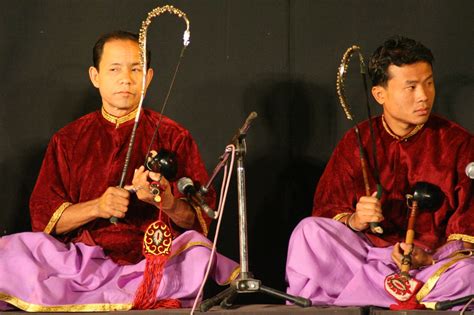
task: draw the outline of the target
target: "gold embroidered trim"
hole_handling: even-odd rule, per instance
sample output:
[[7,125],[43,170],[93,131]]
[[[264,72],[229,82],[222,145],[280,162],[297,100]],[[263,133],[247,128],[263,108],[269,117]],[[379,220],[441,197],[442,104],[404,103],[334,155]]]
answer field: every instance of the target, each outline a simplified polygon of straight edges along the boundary
[[[75,304],[51,306],[45,306],[26,302],[18,298],[0,292],[0,300],[12,305],[26,312],[82,312],[113,311],[127,311],[132,309],[133,304]],[[191,242],[184,245],[175,252],[170,258],[178,255],[184,251],[194,246],[202,246],[212,250],[212,244],[205,242]],[[240,266],[237,266],[226,281],[220,285],[224,286],[230,284],[235,279],[236,279],[240,272]]]
[[206,243],[208,242],[204,242],[198,241],[200,242],[191,242],[187,243],[171,254],[169,258],[170,259],[180,254],[190,248],[196,246],[201,246],[205,247],[209,249],[212,249],[212,244]]
[[340,213],[336,215],[331,219],[338,221],[342,222],[340,221],[347,216],[353,214],[349,212],[343,212],[345,213]]
[[86,312],[109,311],[126,311],[131,310],[133,304],[71,304],[67,305],[47,306],[29,303],[13,296],[6,294],[0,292],[0,300],[12,305],[24,311],[29,312]]
[[[170,259],[180,254],[190,248],[196,246],[202,246],[212,250],[212,244],[205,242],[189,242],[181,247],[173,253],[170,257]],[[240,274],[240,270],[241,270],[240,266],[237,266],[233,271],[229,277],[225,282],[221,284],[219,282],[219,285],[223,286],[228,284],[232,281]]]
[[463,259],[468,258],[473,256],[474,251],[468,250],[462,250],[454,253],[450,261],[444,264],[430,277],[416,295],[416,300],[420,301],[428,295],[431,291],[442,275],[446,270],[457,262]]
[[204,219],[202,214],[201,207],[197,207],[196,209],[195,207],[196,214],[204,235],[207,237],[208,233],[208,230],[207,225]]
[[64,203],[60,205],[60,206],[53,214],[50,220],[44,230],[44,233],[51,234],[55,226],[59,220],[66,208],[73,204],[69,202],[64,202]]
[[430,309],[435,310],[436,308],[436,306],[437,302],[420,302],[420,304],[422,304],[428,309]]
[[116,125],[116,129],[117,128],[122,124],[135,118],[136,115],[138,110],[138,107],[134,110],[125,116],[119,117],[114,116],[106,112],[106,111],[103,106],[101,109],[102,116],[108,121]]
[[384,115],[382,115],[382,123],[384,128],[390,136],[399,141],[402,141],[407,139],[411,137],[417,133],[424,125],[425,124],[416,125],[416,126],[411,132],[406,135],[401,137],[397,135],[394,133],[393,132],[388,125],[385,120]]
[[221,286],[224,286],[229,284],[234,280],[236,279],[239,274],[240,274],[241,270],[240,266],[237,266],[233,271],[229,277],[226,281],[222,283],[217,283]]
[[202,210],[198,205],[193,202],[188,202],[187,198],[179,198],[189,204],[195,211],[199,223],[201,227],[203,232],[202,234],[206,236],[207,238],[208,232],[208,228],[206,223],[203,217]]
[[448,241],[459,240],[461,240],[465,242],[474,243],[474,236],[472,236],[464,234],[452,234],[448,237]]

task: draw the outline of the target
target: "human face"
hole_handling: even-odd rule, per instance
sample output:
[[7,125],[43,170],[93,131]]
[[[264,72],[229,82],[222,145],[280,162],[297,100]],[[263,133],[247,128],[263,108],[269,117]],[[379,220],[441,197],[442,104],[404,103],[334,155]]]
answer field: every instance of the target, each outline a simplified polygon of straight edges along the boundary
[[[126,115],[131,112],[138,106],[141,94],[143,75],[142,67],[140,65],[140,53],[138,43],[130,40],[112,40],[105,43],[99,65],[99,70],[92,66],[89,70],[90,79],[95,87],[99,89],[104,109],[110,114],[119,117]],[[153,72],[150,68],[147,72],[146,87],[147,88],[153,76]]]
[[423,61],[412,64],[399,66],[391,65],[388,68],[389,79],[386,86],[373,86],[372,93],[379,104],[383,106],[384,117],[387,123],[394,133],[400,136],[404,136],[413,130],[417,125],[425,123],[428,119],[433,106],[435,95],[435,87],[431,64]]

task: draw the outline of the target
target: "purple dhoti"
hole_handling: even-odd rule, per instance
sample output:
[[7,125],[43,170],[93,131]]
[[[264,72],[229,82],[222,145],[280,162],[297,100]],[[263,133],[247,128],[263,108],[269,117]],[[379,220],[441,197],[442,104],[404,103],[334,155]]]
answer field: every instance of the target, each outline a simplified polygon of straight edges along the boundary
[[[21,233],[0,237],[0,311],[14,306],[26,311],[107,311],[131,309],[136,289],[142,281],[145,264],[145,259],[134,265],[118,265],[105,255],[100,247],[74,243],[64,244],[46,234],[39,232],[35,233]],[[190,307],[194,301],[204,277],[212,246],[211,242],[201,234],[194,231],[188,231],[176,238],[173,242],[171,255],[166,265],[157,296],[158,299],[179,299],[183,307]],[[217,253],[210,276],[218,283],[223,285],[228,283],[238,275],[239,269],[238,264]]]
[[[385,248],[378,248],[371,245],[369,241],[365,239],[362,233],[355,233],[340,222],[331,219],[318,217],[310,217],[301,221],[294,231],[290,239],[286,269],[286,277],[288,284],[287,293],[309,298],[314,305],[365,306],[372,306],[388,307],[395,302],[394,298],[385,291],[384,286],[385,276],[400,271],[391,258],[393,246]],[[474,260],[472,256],[457,261],[442,273],[435,285],[420,302],[430,302],[450,300],[474,294]],[[443,266],[447,264],[453,258],[446,258],[431,266],[409,272],[413,277],[425,283]]]

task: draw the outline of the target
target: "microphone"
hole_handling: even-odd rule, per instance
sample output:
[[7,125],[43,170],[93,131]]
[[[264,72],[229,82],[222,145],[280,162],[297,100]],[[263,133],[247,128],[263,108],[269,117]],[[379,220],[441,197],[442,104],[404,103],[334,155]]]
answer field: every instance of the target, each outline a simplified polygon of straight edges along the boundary
[[201,193],[202,192],[197,191],[192,180],[187,177],[183,177],[178,180],[177,185],[179,192],[187,196],[187,198],[197,203],[206,214],[210,218],[214,219],[218,218],[216,212],[209,207],[203,199]]
[[471,162],[466,166],[465,171],[466,174],[470,179],[474,179],[474,162]]
[[474,295],[469,295],[467,296],[452,300],[441,301],[436,303],[435,305],[435,309],[438,310],[446,310],[458,305],[466,304],[466,303],[470,302],[470,300],[474,299]]
[[251,122],[259,115],[255,112],[251,112],[244,123],[244,124],[237,132],[233,137],[230,142],[230,143],[234,143],[238,140],[243,139],[246,135],[247,132],[251,125]]

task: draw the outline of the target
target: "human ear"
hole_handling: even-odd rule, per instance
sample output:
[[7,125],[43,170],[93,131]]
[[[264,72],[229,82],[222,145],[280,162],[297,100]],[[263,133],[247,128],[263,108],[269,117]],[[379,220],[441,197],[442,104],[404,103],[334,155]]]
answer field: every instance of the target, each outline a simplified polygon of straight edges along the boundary
[[373,87],[372,87],[371,91],[374,98],[380,105],[383,105],[385,102],[386,95],[386,91],[384,87],[378,85]]
[[97,68],[96,68],[92,66],[89,69],[89,76],[92,83],[96,88],[99,88],[99,84],[98,75],[99,74]]
[[151,68],[150,67],[147,71],[146,78],[146,87],[147,89],[152,80],[154,73],[153,69]]

